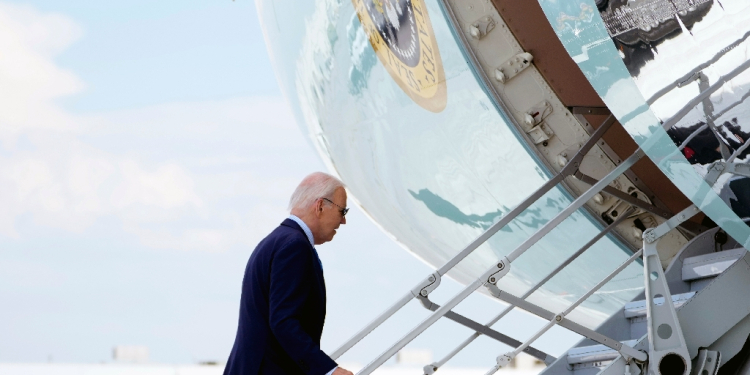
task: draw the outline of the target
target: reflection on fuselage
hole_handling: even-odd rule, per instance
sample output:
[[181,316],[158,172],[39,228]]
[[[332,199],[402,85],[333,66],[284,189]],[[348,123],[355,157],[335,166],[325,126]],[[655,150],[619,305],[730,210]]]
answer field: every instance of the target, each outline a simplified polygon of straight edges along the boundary
[[[722,150],[730,155],[737,153],[736,159],[740,162],[747,162],[747,158],[750,153],[750,148],[739,150],[745,141],[750,139],[750,132],[743,130],[736,117],[715,125],[715,131],[702,121],[690,126],[672,128],[667,131],[674,143],[682,148],[683,155],[692,164],[701,166],[703,175],[712,163],[723,160]],[[722,200],[742,219],[750,217],[750,178],[743,176],[733,176],[723,180],[716,188]]]
[[666,0],[602,0],[597,2],[597,6],[608,32],[622,56],[624,63],[633,76],[637,76],[648,61],[654,60],[660,44],[680,34],[684,29],[688,31],[709,12],[713,4],[714,0],[675,1]]
[[[660,169],[698,208],[739,242],[750,246],[750,228],[740,220],[749,212],[743,192],[737,191],[747,182],[742,178],[723,173],[715,183],[706,180],[709,164],[721,159],[726,160],[747,141],[750,130],[750,112],[744,102],[750,95],[750,72],[746,68],[747,56],[750,51],[750,3],[744,0],[729,0],[718,2],[706,0],[599,0],[573,0],[569,1],[539,0],[547,17],[569,53],[609,108],[626,130]],[[689,142],[681,152],[676,148],[704,125],[706,129]],[[746,152],[733,161],[746,163]]]

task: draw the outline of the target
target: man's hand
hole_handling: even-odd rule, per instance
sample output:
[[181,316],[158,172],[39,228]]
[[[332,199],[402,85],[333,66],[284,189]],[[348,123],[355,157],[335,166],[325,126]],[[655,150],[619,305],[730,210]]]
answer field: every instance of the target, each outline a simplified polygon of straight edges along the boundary
[[334,375],[354,375],[352,372],[347,370],[340,367],[339,367],[335,369],[335,371],[331,374]]

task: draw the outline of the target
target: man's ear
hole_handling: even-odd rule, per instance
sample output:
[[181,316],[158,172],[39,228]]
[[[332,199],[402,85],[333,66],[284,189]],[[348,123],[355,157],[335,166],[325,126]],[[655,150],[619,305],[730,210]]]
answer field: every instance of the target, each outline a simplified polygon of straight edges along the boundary
[[322,199],[318,199],[315,204],[315,212],[316,216],[320,216],[321,213],[322,215],[323,207],[323,201]]

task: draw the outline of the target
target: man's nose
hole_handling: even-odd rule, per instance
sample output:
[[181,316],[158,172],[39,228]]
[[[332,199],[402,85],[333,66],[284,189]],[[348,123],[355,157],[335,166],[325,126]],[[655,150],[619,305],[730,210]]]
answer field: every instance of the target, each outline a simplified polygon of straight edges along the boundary
[[342,224],[346,224],[346,216],[342,216],[341,219],[340,223]]

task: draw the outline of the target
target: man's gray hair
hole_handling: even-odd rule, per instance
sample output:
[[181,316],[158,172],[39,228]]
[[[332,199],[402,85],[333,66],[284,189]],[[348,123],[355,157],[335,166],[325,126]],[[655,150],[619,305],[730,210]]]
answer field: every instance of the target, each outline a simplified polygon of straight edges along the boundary
[[303,179],[291,196],[288,209],[291,211],[297,209],[305,209],[310,207],[317,199],[324,198],[331,199],[336,189],[340,187],[345,189],[345,185],[337,178],[331,175],[321,172],[314,172]]

